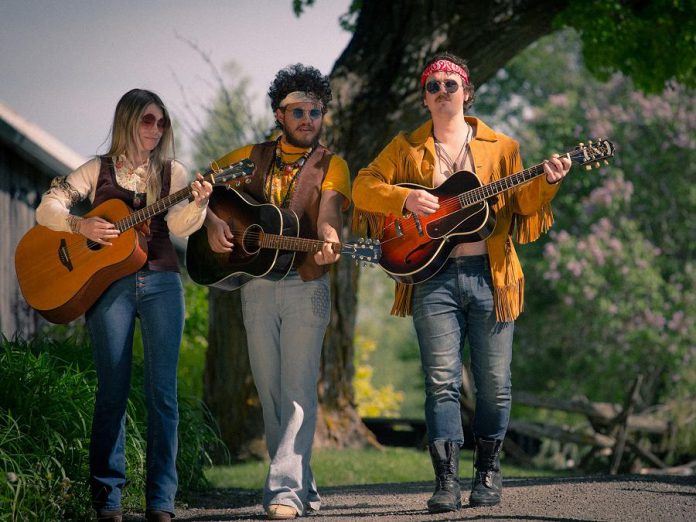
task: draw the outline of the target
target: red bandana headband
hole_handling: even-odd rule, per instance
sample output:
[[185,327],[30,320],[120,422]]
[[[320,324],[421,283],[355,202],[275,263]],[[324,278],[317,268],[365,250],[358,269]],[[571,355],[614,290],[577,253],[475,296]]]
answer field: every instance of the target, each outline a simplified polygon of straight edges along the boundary
[[469,79],[467,74],[462,67],[448,60],[441,59],[434,62],[427,67],[422,73],[420,81],[421,87],[425,86],[426,79],[431,75],[437,72],[449,72],[458,74],[462,79],[465,85],[469,85]]

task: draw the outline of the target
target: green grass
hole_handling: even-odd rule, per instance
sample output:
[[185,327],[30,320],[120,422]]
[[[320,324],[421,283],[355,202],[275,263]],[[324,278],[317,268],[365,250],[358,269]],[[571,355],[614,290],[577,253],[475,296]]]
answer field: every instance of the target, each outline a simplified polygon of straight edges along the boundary
[[[312,467],[318,486],[330,486],[429,481],[433,481],[433,473],[428,452],[405,448],[386,448],[382,450],[373,449],[355,450],[318,450],[313,453]],[[218,466],[207,469],[206,476],[214,488],[229,488],[258,489],[263,487],[269,463],[261,461],[248,461],[230,466]],[[508,464],[503,460],[504,477],[561,476],[567,476],[568,472],[522,468]],[[472,475],[472,451],[463,451],[460,460],[460,476],[464,478]]]

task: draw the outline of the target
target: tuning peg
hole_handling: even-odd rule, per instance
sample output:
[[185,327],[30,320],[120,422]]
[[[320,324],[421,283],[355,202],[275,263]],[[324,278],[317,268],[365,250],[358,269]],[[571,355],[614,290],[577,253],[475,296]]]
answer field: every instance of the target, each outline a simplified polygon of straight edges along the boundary
[[608,159],[607,161],[606,159],[603,161],[605,165],[609,165]]
[[589,144],[591,146],[593,143],[592,139],[591,141],[590,139],[588,142],[588,146]]
[[599,161],[594,164],[595,168],[599,168],[601,165]]
[[580,142],[579,145],[580,147],[584,147],[584,143],[582,142]]
[[244,183],[248,184],[251,183],[251,179],[250,178],[246,178],[244,181]]
[[585,169],[589,171],[590,170],[592,170],[592,166],[591,164],[587,164],[586,166],[585,164]]

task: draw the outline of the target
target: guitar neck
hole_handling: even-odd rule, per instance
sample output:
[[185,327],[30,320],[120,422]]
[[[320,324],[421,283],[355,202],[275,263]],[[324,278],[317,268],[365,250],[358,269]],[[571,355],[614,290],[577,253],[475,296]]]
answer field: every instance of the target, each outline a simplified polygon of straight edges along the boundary
[[187,187],[156,201],[155,203],[132,213],[114,224],[119,231],[123,232],[157,215],[162,213],[171,207],[191,197],[192,191],[191,186]]
[[530,181],[544,173],[543,163],[529,168],[491,183],[466,192],[457,196],[462,207],[467,207],[475,204],[508,190]]
[[[263,248],[302,252],[308,252],[315,253],[320,251],[325,243],[324,241],[304,238],[277,235],[274,234],[261,233],[259,244]],[[341,252],[342,247],[342,243],[331,243],[334,253]]]

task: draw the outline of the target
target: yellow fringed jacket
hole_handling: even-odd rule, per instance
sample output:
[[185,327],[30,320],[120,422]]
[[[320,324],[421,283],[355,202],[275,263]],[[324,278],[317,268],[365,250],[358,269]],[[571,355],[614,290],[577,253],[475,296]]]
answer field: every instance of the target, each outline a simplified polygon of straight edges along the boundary
[[[512,241],[513,229],[517,243],[527,243],[535,240],[553,224],[550,202],[559,188],[559,184],[550,185],[542,175],[534,180],[498,195],[498,201],[493,207],[496,213],[497,222],[493,233],[486,241],[490,261],[497,321],[514,321],[524,309],[524,275]],[[400,183],[414,183],[431,188],[436,158],[431,120],[409,134],[401,133],[392,140],[369,166],[360,170],[354,182],[352,196],[356,208],[353,217],[353,231],[379,238],[383,227],[385,215],[401,216],[410,189],[394,185]],[[466,117],[466,121],[474,128],[475,135],[470,144],[475,173],[484,185],[523,170],[518,143],[506,135],[494,131],[476,117]],[[402,316],[411,314],[412,285],[397,283],[395,301],[391,313]]]

